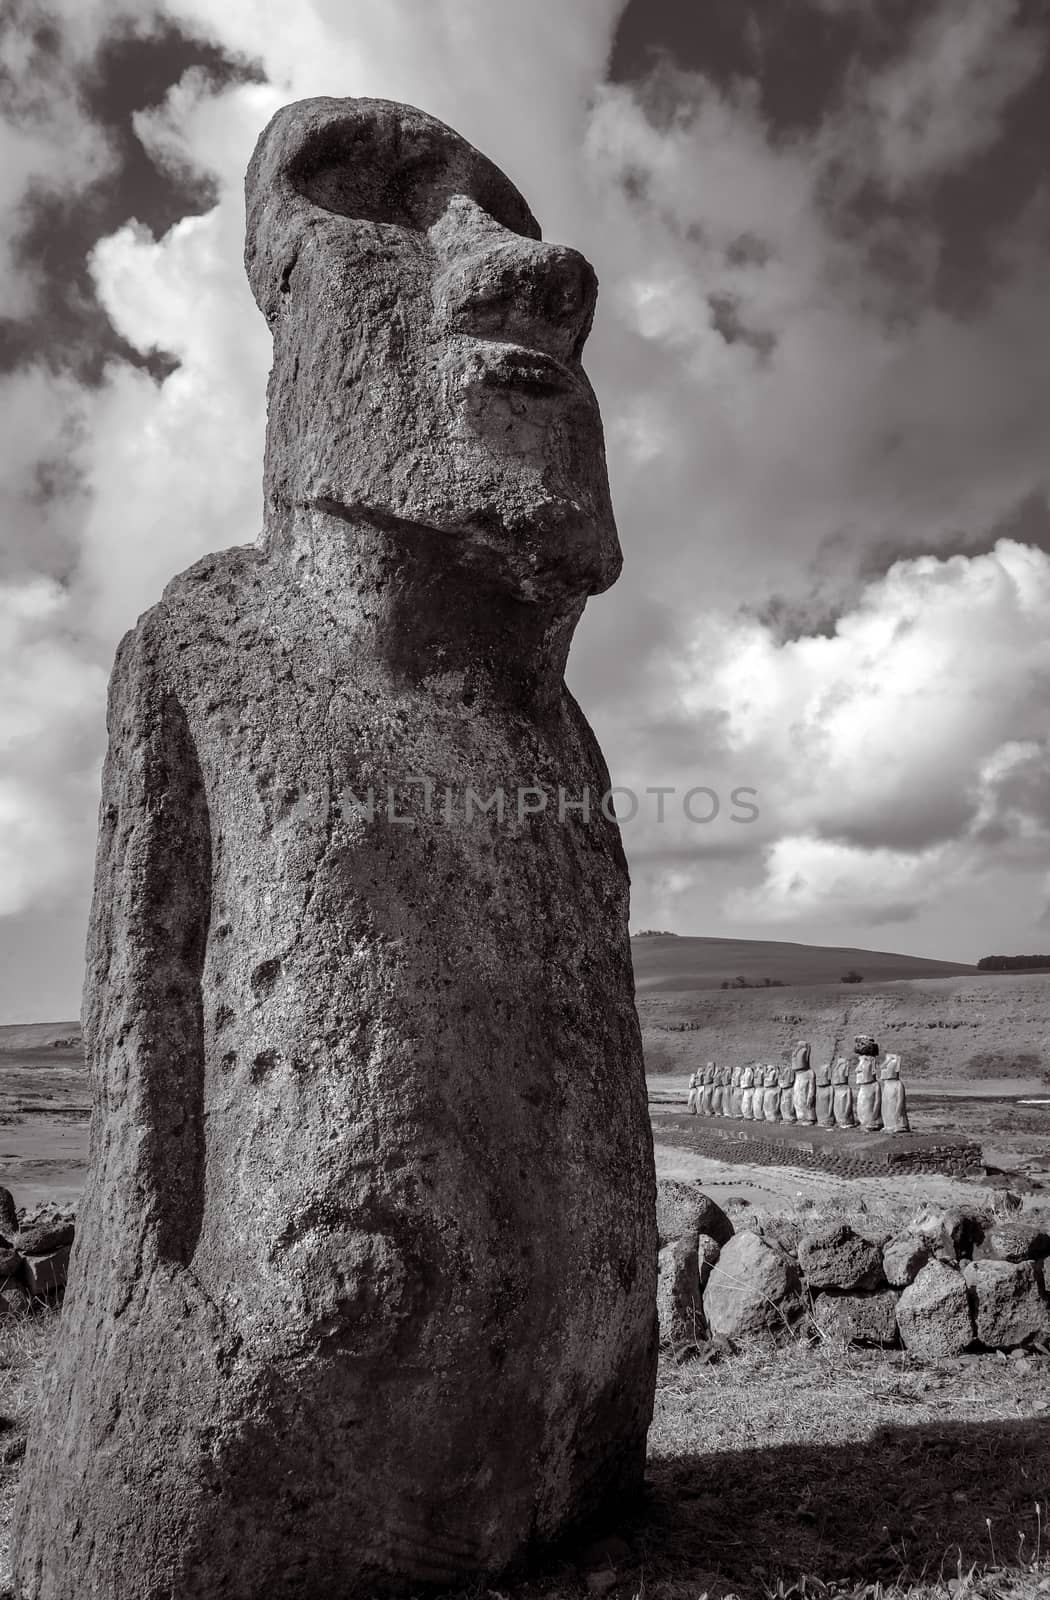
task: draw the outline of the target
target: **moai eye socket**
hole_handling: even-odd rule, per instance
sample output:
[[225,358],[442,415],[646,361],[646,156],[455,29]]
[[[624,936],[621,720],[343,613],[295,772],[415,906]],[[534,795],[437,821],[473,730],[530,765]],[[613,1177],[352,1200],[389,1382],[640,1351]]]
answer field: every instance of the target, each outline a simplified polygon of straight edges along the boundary
[[527,237],[539,238],[539,229],[525,202],[506,178],[464,141],[451,137],[445,142],[435,138],[432,126],[425,128],[426,138],[413,136],[414,130],[382,122],[336,123],[319,131],[299,152],[288,173],[294,188],[311,204],[352,219],[424,232],[442,215],[452,195],[465,194],[504,228]]

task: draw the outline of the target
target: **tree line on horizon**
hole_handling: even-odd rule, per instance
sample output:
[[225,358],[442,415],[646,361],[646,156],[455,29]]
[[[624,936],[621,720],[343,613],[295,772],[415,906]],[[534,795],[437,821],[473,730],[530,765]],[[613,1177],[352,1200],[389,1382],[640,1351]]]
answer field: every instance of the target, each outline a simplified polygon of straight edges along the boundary
[[981,958],[977,964],[977,970],[988,971],[1050,970],[1050,955],[1018,955],[1012,956],[992,955]]

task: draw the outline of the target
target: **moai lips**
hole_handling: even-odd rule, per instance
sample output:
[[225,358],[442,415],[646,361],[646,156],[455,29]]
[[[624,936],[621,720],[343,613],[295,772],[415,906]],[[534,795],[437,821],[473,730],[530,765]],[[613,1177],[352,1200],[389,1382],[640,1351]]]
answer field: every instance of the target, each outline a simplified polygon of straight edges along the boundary
[[[113,674],[84,1016],[96,1093],[91,1158],[54,1381],[27,1453],[15,1535],[19,1600],[219,1600],[316,1600],[458,1582],[501,1569],[641,1482],[656,1359],[654,1173],[627,926],[628,878],[617,825],[595,804],[588,815],[515,814],[513,785],[602,796],[609,778],[595,739],[562,681],[566,652],[585,601],[619,572],[598,410],[579,361],[596,294],[592,270],[575,252],[544,243],[523,199],[497,168],[440,122],[390,102],[323,99],[285,108],[262,135],[247,177],[247,272],[273,333],[262,538],[189,568],[121,644]],[[436,793],[512,789],[509,807],[448,811],[427,802]]]

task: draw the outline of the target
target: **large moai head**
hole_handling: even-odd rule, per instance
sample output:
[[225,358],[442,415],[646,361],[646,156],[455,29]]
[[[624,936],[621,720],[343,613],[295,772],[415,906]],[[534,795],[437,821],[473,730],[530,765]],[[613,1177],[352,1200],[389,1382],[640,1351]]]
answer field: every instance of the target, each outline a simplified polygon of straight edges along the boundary
[[383,100],[325,98],[300,101],[279,111],[261,135],[246,176],[246,268],[253,293],[274,335],[265,475],[265,544],[278,551],[312,515],[325,514],[324,537],[333,538],[332,518],[381,529],[400,540],[407,560],[440,561],[522,601],[577,604],[615,581],[622,563],[609,494],[600,415],[580,359],[597,300],[595,272],[577,251],[545,242],[525,200],[497,167],[449,127],[416,109]]

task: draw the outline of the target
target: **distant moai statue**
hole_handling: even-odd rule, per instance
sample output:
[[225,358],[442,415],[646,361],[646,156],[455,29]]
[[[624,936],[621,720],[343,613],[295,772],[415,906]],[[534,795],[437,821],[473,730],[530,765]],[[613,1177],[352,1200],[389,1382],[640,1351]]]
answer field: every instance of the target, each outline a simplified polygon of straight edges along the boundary
[[778,1068],[778,1080],[780,1091],[779,1120],[784,1123],[795,1124],[794,1088],[795,1070],[794,1060],[787,1063],[781,1063]]
[[795,1046],[793,1052],[794,1081],[793,1085],[794,1119],[799,1125],[812,1126],[816,1121],[816,1077],[810,1061],[810,1044],[806,1041],[799,1041]]
[[817,1067],[815,1078],[815,1110],[817,1126],[828,1128],[835,1126],[835,1115],[833,1099],[834,1093],[832,1085],[832,1063],[826,1062]]
[[700,1111],[707,1116],[715,1115],[716,1070],[714,1062],[708,1062],[701,1073],[702,1089],[699,1104]]
[[831,1079],[833,1091],[833,1109],[835,1126],[845,1129],[856,1128],[857,1122],[854,1112],[853,1089],[849,1079],[849,1062],[847,1057],[836,1057],[831,1073]]
[[780,1121],[781,1093],[778,1068],[775,1064],[770,1063],[765,1066],[764,1072],[763,1105],[763,1115],[766,1122],[775,1123]]
[[753,1106],[754,1090],[754,1064],[748,1064],[743,1067],[741,1077],[741,1117],[746,1120],[753,1120],[754,1114]]
[[881,1088],[877,1075],[879,1048],[875,1040],[869,1035],[857,1035],[854,1040],[854,1049],[856,1053],[854,1109],[858,1124],[867,1131],[873,1132],[881,1130]]
[[731,1068],[727,1067],[720,1068],[719,1081],[719,1114],[723,1117],[728,1117],[731,1113]]
[[688,1091],[687,1108],[690,1113],[696,1114],[697,1108],[697,1096],[700,1083],[700,1075],[699,1071],[694,1071],[690,1076],[688,1084]]
[[742,1077],[744,1068],[737,1064],[732,1068],[730,1099],[730,1114],[735,1119],[741,1119],[743,1115],[742,1103],[743,1091]]
[[[618,826],[594,800],[609,790],[608,768],[562,674],[585,600],[612,584],[621,568],[596,400],[579,361],[595,305],[595,274],[577,252],[545,241],[522,196],[493,164],[438,120],[388,101],[321,98],[280,110],[260,138],[247,177],[247,274],[274,336],[261,543],[208,556],[175,580],[119,647],[113,675],[83,1027],[96,1087],[90,1164],[53,1374],[27,1450],[14,1532],[18,1600],[310,1600],[473,1584],[641,1487],[657,1360],[655,1179],[628,931],[628,877]],[[536,810],[535,795],[593,798],[588,813]],[[530,812],[493,798],[509,782],[529,785]]]
[[907,1111],[907,1100],[905,1086],[900,1076],[901,1064],[900,1055],[888,1054],[882,1062],[879,1074],[881,1094],[881,1113],[883,1128],[890,1133],[910,1133],[910,1124]]

